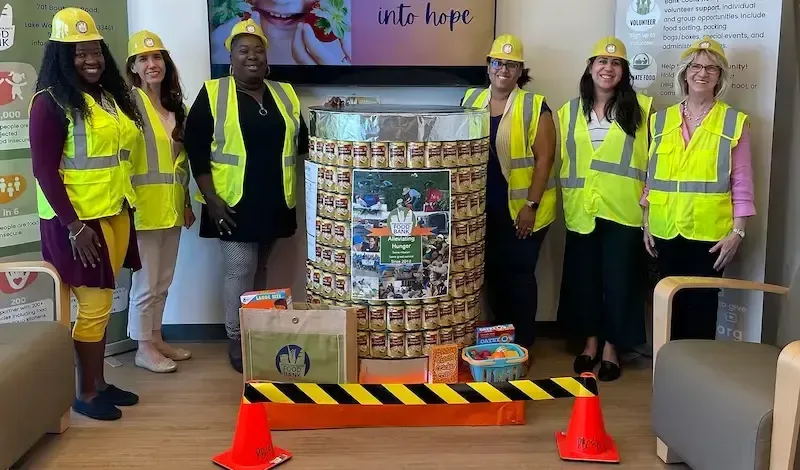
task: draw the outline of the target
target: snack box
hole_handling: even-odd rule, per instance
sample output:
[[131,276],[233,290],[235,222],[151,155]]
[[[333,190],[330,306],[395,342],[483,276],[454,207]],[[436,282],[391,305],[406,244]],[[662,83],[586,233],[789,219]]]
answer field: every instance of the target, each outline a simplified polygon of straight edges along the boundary
[[481,327],[476,328],[476,345],[503,343],[513,343],[515,339],[515,327],[511,324],[506,324],[502,325]]
[[450,384],[458,382],[459,368],[459,350],[457,344],[446,344],[444,345],[436,345],[432,346],[429,354],[429,361],[428,370],[430,383],[448,383]]
[[270,309],[293,309],[291,291],[292,290],[288,289],[280,289],[266,290],[246,292],[240,296],[241,308]]

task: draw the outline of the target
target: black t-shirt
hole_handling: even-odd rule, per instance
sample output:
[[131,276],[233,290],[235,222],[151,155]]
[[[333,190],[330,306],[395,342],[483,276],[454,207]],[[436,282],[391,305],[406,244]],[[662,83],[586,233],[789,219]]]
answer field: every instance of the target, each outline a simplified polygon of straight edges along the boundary
[[[242,198],[233,208],[235,212],[232,217],[237,226],[231,235],[220,235],[213,220],[209,216],[207,208],[203,205],[200,221],[200,236],[204,238],[219,238],[226,241],[247,242],[268,242],[278,238],[291,237],[297,229],[296,210],[287,208],[284,196],[283,183],[283,145],[286,126],[282,115],[269,90],[265,89],[262,103],[267,112],[266,116],[259,115],[260,107],[253,97],[241,91],[237,93],[240,122],[246,153],[244,185]],[[213,140],[214,122],[207,92],[204,86],[199,93],[187,117],[185,146],[193,175],[209,174],[211,170],[211,144]],[[306,125],[301,116],[297,147],[298,156],[308,153],[308,133]],[[295,194],[303,188],[295,187]],[[302,182],[302,177],[295,180]]]

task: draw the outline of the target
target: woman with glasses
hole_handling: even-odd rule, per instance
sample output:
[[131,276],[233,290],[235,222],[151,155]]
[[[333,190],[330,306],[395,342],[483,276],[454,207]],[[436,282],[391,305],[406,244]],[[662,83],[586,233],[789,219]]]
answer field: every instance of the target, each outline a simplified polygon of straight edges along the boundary
[[519,38],[505,34],[496,39],[487,58],[490,87],[486,89],[468,89],[462,101],[463,106],[489,109],[490,113],[490,157],[488,165],[486,195],[486,259],[487,299],[496,324],[512,323],[516,329],[516,342],[528,348],[534,341],[534,325],[538,300],[535,270],[541,247],[549,226],[555,219],[556,194],[551,172],[554,159],[556,135],[552,114],[543,96],[526,91],[521,88],[530,81],[529,70],[524,67],[522,42]]
[[[664,276],[721,276],[723,270],[734,258],[745,236],[745,221],[755,213],[748,116],[720,100],[729,85],[728,61],[720,43],[706,36],[684,51],[677,71],[675,88],[686,97],[683,101],[653,115],[650,121],[652,138],[646,186],[641,203],[644,207],[644,245],[651,256],[657,257],[660,274]],[[671,339],[714,339],[716,333],[717,289],[680,291],[675,297]]]

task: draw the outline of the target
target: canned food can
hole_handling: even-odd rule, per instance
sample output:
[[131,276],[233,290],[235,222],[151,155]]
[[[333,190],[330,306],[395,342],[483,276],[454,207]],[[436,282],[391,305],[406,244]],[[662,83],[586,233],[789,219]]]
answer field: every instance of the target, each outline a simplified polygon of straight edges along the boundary
[[479,196],[478,192],[472,192],[469,196],[469,208],[471,217],[475,217],[481,215],[482,211],[480,209]]
[[481,159],[482,163],[486,163],[489,161],[490,153],[490,138],[487,137],[482,139],[482,148]]
[[385,332],[370,332],[370,353],[371,357],[378,358],[383,358],[387,356],[387,336]]
[[439,307],[440,323],[444,321],[451,325],[456,323],[453,314],[453,302],[450,300],[444,300],[439,303]]
[[480,267],[477,267],[477,268],[473,270],[473,290],[476,295],[479,294],[483,284],[482,283],[480,276]]
[[322,229],[323,219],[320,217],[316,217],[315,222],[315,236],[316,238],[321,240],[322,236]]
[[410,311],[411,318],[417,317],[422,318],[423,307],[419,300],[411,300],[405,302],[405,314],[407,319]]
[[306,263],[306,286],[310,287],[312,286],[313,272],[313,267],[310,263]]
[[467,305],[466,299],[455,299],[453,302],[453,306],[452,323],[456,324],[465,322],[468,318]]
[[423,307],[422,314],[423,328],[427,330],[430,329],[436,329],[440,326],[439,315],[439,304],[427,304]]
[[483,265],[485,258],[485,240],[481,240],[478,244],[478,249],[476,252],[476,259],[475,264],[478,265]]
[[466,247],[466,255],[464,265],[464,270],[469,270],[475,268],[475,261],[477,258],[476,250],[478,250],[478,244],[474,244]]
[[322,252],[322,260],[321,264],[324,269],[328,270],[332,270],[333,260],[333,249],[328,247],[323,247]]
[[487,181],[487,168],[485,165],[481,165],[483,166],[480,166],[480,181],[479,188],[483,189],[486,185]]
[[412,331],[417,330],[421,330],[423,325],[422,314],[422,310],[415,304],[411,305],[406,305],[405,310],[405,329]]
[[465,167],[457,169],[457,182],[459,193],[469,193],[471,190],[471,171],[469,167]]
[[370,144],[365,142],[353,142],[353,166],[356,168],[370,168]]
[[472,295],[474,292],[474,271],[468,271],[464,273],[464,295]]
[[315,267],[312,272],[312,289],[315,293],[319,293],[321,290],[321,279],[322,271]]
[[442,145],[443,167],[448,168],[454,168],[458,166],[458,142],[444,142]]
[[318,214],[323,215],[324,215],[324,195],[325,195],[324,191],[320,190],[318,190],[317,195],[317,210]]
[[405,355],[408,357],[418,357],[422,356],[423,346],[423,332],[409,332],[405,334]]
[[336,190],[336,181],[337,177],[336,174],[336,168],[331,166],[323,166],[324,176],[324,190],[332,192]]
[[466,343],[466,325],[462,323],[463,324],[458,324],[453,326],[454,341],[460,348],[466,346],[465,341]]
[[369,328],[372,330],[386,330],[387,325],[386,316],[386,305],[381,302],[376,302],[374,301],[369,303]]
[[439,333],[440,339],[439,337],[440,344],[450,344],[454,343],[454,333],[452,328],[447,327],[439,329]]
[[400,301],[389,301],[386,309],[388,322],[388,328],[390,331],[399,332],[405,330],[405,309],[403,303]]
[[330,298],[333,294],[334,275],[327,272],[323,272],[321,276],[321,293],[322,295]]
[[450,267],[452,272],[461,272],[465,270],[467,260],[465,248],[461,247],[453,247],[452,250],[451,266]]
[[333,164],[336,160],[336,142],[333,140],[324,140],[324,150],[323,154],[322,163],[329,164]]
[[349,168],[338,168],[337,172],[336,191],[341,194],[344,194],[349,196],[352,191],[352,170]]
[[317,138],[316,139],[315,147],[316,155],[316,162],[321,163],[324,158],[324,147],[325,143],[323,139]]
[[404,142],[391,142],[389,145],[389,167],[395,169],[399,169],[406,168],[407,160],[407,144]]
[[477,319],[473,318],[466,323],[466,336],[468,345],[474,344],[476,339],[476,333]]
[[480,216],[479,220],[480,236],[480,240],[484,240],[486,235],[486,215],[485,213]]
[[370,336],[368,332],[364,331],[358,331],[357,335],[358,353],[359,357],[369,357],[370,353]]
[[335,200],[335,217],[340,220],[350,220],[350,197],[346,195],[338,195]]
[[442,157],[442,146],[441,142],[427,142],[425,149],[425,166],[428,168],[441,168],[443,160]]
[[317,138],[312,136],[309,136],[308,140],[309,150],[309,160],[313,162],[316,162],[317,157],[316,150],[316,146]]
[[308,304],[315,304],[318,300],[314,292],[307,288],[306,293],[306,300]]
[[405,356],[405,334],[401,332],[390,332],[388,335],[388,357],[395,358],[401,358]]
[[470,141],[471,147],[471,152],[470,165],[480,165],[482,157],[482,139],[475,139]]
[[470,187],[471,191],[479,191],[485,188],[485,184],[482,184],[482,166],[471,166],[470,171],[471,176]]
[[348,241],[350,240],[349,233],[349,223],[345,222],[335,222],[333,225],[333,242],[336,246],[345,247],[349,247]]
[[439,330],[427,330],[423,332],[423,347],[422,354],[425,356],[429,355],[432,347],[439,344]]
[[323,247],[318,241],[315,247],[315,258],[313,262],[315,266],[321,266],[322,260],[322,251]]
[[425,142],[409,142],[407,145],[407,161],[406,163],[408,168],[417,169],[425,168],[426,164],[425,155]]
[[469,218],[469,196],[463,194],[455,197],[455,209],[456,220],[463,220]]
[[349,270],[349,252],[340,249],[336,249],[333,253],[333,268],[336,273],[343,274],[347,274]]
[[469,223],[465,221],[460,221],[453,224],[453,230],[454,234],[453,239],[453,245],[457,247],[460,246],[464,246],[468,245]]
[[349,276],[340,275],[335,277],[335,295],[337,299],[344,300],[349,300],[350,296],[350,288],[349,286],[350,280]]
[[481,238],[480,221],[477,217],[469,220],[468,224],[468,243],[477,243]]
[[320,190],[324,190],[326,185],[325,178],[325,170],[327,167],[323,165],[319,165],[317,171],[317,189]]
[[477,318],[480,314],[480,297],[477,295],[472,295],[467,298],[467,312],[468,314],[466,318],[468,320]]
[[389,167],[389,163],[388,148],[386,142],[371,142],[370,163],[370,167],[377,169],[384,169]]
[[369,329],[369,311],[367,306],[362,304],[354,304],[353,307],[356,313],[357,325],[357,330],[365,330]]
[[322,214],[325,216],[333,217],[335,210],[335,197],[333,194],[325,192],[324,195],[324,204]]
[[353,163],[353,146],[351,142],[345,141],[339,141],[337,144],[337,160],[336,165],[343,167],[351,167]]
[[333,240],[333,234],[332,236],[333,228],[333,221],[326,219],[321,219],[321,231],[320,242],[327,244],[331,244]]
[[480,214],[484,214],[486,209],[486,194],[485,190],[483,190],[478,193],[479,201],[479,212]]
[[460,193],[460,191],[458,185],[458,177],[457,170],[455,169],[450,169],[450,180],[451,192],[452,194],[456,194]]
[[457,157],[458,166],[469,166],[471,159],[471,141],[459,141],[458,144],[458,159]]
[[478,283],[480,287],[484,287],[483,286],[485,282],[485,268],[483,264],[482,264],[478,267],[479,275]]

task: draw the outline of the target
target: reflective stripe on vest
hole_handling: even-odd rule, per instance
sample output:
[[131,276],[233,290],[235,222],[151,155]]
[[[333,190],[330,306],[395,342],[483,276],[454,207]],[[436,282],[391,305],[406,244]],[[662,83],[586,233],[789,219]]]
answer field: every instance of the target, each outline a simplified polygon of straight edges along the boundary
[[135,101],[143,116],[143,132],[147,165],[147,174],[136,174],[132,176],[131,181],[134,187],[153,184],[171,184],[175,182],[175,177],[174,173],[163,173],[159,171],[159,162],[158,147],[154,130],[143,99],[142,94],[139,90],[134,90],[133,93]]
[[80,170],[109,169],[119,166],[119,160],[128,160],[130,155],[130,151],[125,149],[121,149],[119,157],[116,155],[92,157],[88,157],[88,142],[86,124],[84,120],[79,114],[75,113],[73,120],[73,129],[74,157],[63,156],[60,167],[67,170]]
[[[656,179],[655,175],[658,162],[658,155],[657,150],[661,142],[665,125],[667,110],[657,112],[655,117],[653,150],[648,169],[647,185],[650,190],[666,192],[683,192],[707,194],[722,194],[730,192],[730,159],[732,142],[730,138],[720,138],[719,149],[717,155],[717,172],[716,181],[712,182],[694,181],[676,181]],[[725,113],[722,134],[728,137],[735,135],[739,112],[729,107]]]

